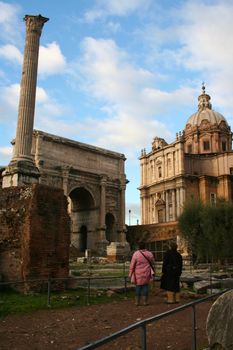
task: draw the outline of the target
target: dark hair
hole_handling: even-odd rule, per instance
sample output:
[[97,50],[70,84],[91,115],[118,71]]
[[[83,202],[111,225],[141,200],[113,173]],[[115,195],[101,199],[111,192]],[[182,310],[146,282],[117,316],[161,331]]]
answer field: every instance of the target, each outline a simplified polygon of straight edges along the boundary
[[138,248],[141,249],[145,249],[146,247],[145,242],[138,242]]
[[170,249],[173,250],[177,250],[177,246],[178,247],[176,242],[171,242],[170,245]]

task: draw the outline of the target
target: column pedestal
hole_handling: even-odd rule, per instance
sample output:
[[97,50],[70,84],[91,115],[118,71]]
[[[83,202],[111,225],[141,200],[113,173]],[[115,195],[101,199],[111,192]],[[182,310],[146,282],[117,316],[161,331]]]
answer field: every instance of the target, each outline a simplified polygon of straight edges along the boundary
[[107,246],[107,259],[112,262],[125,260],[124,258],[128,255],[130,251],[130,247],[128,242],[111,242],[111,244]]
[[20,161],[12,161],[3,172],[3,179],[2,186],[3,188],[15,186],[21,186],[27,184],[31,184],[40,182],[39,181],[40,173],[38,168],[37,168],[33,162],[22,160],[23,161],[18,160]]

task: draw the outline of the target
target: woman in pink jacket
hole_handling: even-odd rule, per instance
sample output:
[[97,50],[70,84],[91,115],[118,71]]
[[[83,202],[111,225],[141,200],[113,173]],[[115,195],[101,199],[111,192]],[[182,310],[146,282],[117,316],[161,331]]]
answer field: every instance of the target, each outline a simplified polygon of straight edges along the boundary
[[153,266],[154,262],[154,258],[153,254],[149,251],[145,249],[145,243],[141,241],[138,245],[138,250],[134,252],[131,261],[129,269],[129,275],[131,282],[136,285],[135,294],[135,301],[136,305],[140,305],[141,295],[143,301],[143,305],[148,305],[149,283],[153,278],[154,267]]

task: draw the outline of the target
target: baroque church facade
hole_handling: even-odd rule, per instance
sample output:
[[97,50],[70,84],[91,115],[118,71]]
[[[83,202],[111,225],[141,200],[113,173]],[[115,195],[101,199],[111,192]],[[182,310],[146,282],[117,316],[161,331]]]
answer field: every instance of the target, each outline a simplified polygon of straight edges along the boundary
[[[232,134],[230,126],[224,116],[213,110],[210,100],[210,96],[205,92],[205,88],[203,85],[201,94],[198,98],[198,110],[188,118],[184,130],[176,135],[175,141],[169,144],[164,139],[157,137],[154,138],[151,151],[147,153],[143,149],[140,157],[141,179],[140,189],[141,212],[141,218],[142,228],[150,232],[150,236],[149,241],[155,241],[171,239],[168,228],[173,226],[173,238],[179,239],[179,234],[176,227],[177,220],[183,209],[185,201],[192,199],[199,199],[204,203],[215,202],[217,198],[223,198],[230,202],[233,198],[233,165]],[[159,229],[163,228],[164,234],[160,238]]]

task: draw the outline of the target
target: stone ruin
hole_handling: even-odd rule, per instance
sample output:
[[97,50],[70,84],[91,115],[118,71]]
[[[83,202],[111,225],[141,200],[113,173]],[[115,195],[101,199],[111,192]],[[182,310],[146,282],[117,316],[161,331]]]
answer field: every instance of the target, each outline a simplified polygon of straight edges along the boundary
[[233,289],[223,294],[216,300],[212,306],[208,315],[207,322],[207,332],[209,343],[209,350],[233,350]]
[[[69,256],[70,234],[70,218],[67,212],[67,200],[62,190],[53,188],[44,185],[34,184],[32,185],[0,189],[0,274],[4,282],[11,281],[25,281],[35,279],[62,278],[67,278],[69,274]],[[21,289],[20,285],[16,285],[16,289]],[[24,285],[23,288],[31,288]]]

